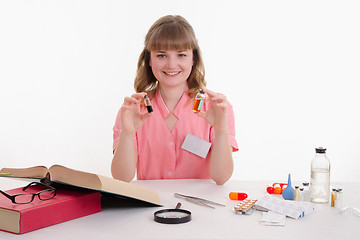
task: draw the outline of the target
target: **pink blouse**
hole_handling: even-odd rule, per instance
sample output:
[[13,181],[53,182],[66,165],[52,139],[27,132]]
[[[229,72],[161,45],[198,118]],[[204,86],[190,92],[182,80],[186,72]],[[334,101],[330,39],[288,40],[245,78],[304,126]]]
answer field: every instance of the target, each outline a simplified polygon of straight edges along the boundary
[[[141,180],[160,179],[209,179],[209,165],[211,149],[205,159],[181,148],[185,138],[188,133],[207,141],[213,143],[215,135],[215,131],[212,126],[207,123],[205,119],[199,117],[192,111],[193,101],[185,92],[172,113],[178,120],[171,133],[164,122],[169,113],[158,89],[151,101],[153,110],[153,114],[136,133],[134,143],[138,153],[137,170],[137,179]],[[228,102],[228,124],[229,140],[234,152],[239,150],[237,144],[235,137],[235,121],[232,106]],[[113,150],[114,152],[118,144],[121,127],[120,111],[119,110],[113,130]],[[210,101],[206,101],[203,106],[202,111],[206,111],[210,105]],[[145,107],[142,111],[146,111]]]

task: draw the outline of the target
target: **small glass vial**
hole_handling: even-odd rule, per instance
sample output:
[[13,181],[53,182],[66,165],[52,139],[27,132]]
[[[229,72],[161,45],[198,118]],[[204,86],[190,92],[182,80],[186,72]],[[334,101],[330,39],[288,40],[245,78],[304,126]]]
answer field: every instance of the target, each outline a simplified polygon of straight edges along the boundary
[[309,184],[308,182],[304,182],[303,185],[304,191],[303,196],[304,194],[303,198],[304,200],[302,201],[310,202],[310,193]]
[[294,195],[294,201],[299,201],[299,195],[300,193],[299,186],[295,186]]
[[151,102],[148,96],[146,94],[144,97],[144,103],[147,109],[148,113],[154,112],[153,111],[153,109],[151,105]]
[[304,188],[300,188],[299,197],[299,201],[304,201]]
[[205,99],[205,94],[201,88],[195,97],[195,102],[193,108],[193,112],[200,112]]
[[331,198],[331,207],[335,207],[335,203],[337,199],[337,194],[336,189],[332,189]]
[[311,201],[317,203],[328,203],[330,198],[330,162],[326,155],[326,149],[321,147],[315,149],[316,153],[315,157],[311,160],[311,174],[310,189]]
[[342,189],[337,189],[336,191],[337,197],[335,201],[335,208],[340,209],[342,208],[342,202],[343,198]]

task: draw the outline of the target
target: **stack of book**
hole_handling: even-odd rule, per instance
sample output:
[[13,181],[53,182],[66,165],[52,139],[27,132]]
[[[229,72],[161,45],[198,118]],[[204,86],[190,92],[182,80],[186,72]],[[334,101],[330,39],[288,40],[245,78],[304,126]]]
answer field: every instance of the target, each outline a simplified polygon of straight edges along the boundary
[[[0,176],[5,177],[9,177],[33,179],[37,179],[57,187],[56,188],[56,196],[48,200],[40,200],[37,195],[32,202],[24,204],[18,204],[14,203],[7,197],[0,193],[0,230],[17,234],[21,234],[38,229],[73,219],[96,213],[101,211],[101,194],[103,193],[126,199],[144,203],[155,206],[161,206],[160,200],[158,194],[153,190],[107,177],[85,172],[75,170],[58,165],[54,165],[48,169],[43,166],[19,169],[7,168],[1,169]],[[5,191],[9,195],[15,195],[24,192],[22,187]],[[25,191],[36,193],[40,190],[32,187]]]
[[[100,212],[101,208],[101,201],[99,192],[87,190],[83,190],[57,189],[55,197],[48,200],[40,200],[36,195],[32,203],[22,204],[16,204],[3,195],[0,196],[0,228],[1,230],[13,233],[20,234],[59,223],[89,215],[95,213]],[[12,195],[25,193],[21,188],[18,188],[6,191],[7,194]],[[31,188],[26,191],[26,193],[32,192],[35,193],[37,192],[36,188]]]

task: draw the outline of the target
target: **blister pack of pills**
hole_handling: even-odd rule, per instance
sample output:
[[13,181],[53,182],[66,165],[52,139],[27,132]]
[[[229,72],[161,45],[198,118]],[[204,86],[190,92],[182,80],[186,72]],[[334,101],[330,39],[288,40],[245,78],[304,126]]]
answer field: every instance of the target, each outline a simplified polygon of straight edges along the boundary
[[237,214],[245,215],[249,215],[252,214],[253,210],[254,210],[254,206],[257,200],[247,199],[244,200],[239,202],[234,208],[234,212]]

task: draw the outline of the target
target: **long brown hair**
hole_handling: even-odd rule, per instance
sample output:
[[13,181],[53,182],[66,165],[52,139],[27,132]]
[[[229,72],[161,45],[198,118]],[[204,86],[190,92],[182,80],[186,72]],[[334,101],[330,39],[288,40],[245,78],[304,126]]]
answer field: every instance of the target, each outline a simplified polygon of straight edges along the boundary
[[205,75],[205,71],[200,49],[193,29],[186,19],[178,15],[168,15],[159,19],[151,26],[145,38],[145,45],[143,50],[139,57],[136,77],[134,83],[135,92],[146,92],[153,95],[158,86],[158,82],[153,73],[149,64],[150,60],[150,52],[160,50],[177,50],[192,49],[193,53],[193,65],[192,70],[187,81],[189,89],[188,94],[191,98],[197,93],[199,89],[206,86]]

